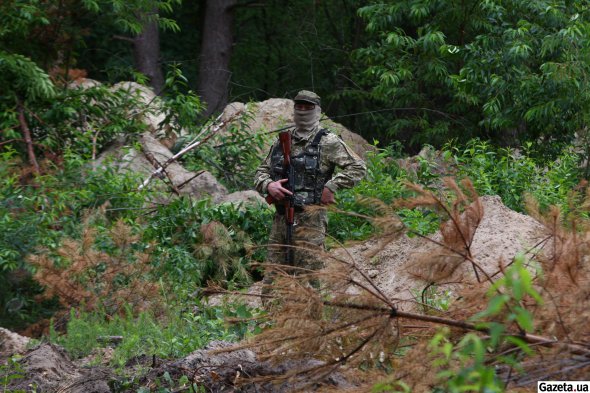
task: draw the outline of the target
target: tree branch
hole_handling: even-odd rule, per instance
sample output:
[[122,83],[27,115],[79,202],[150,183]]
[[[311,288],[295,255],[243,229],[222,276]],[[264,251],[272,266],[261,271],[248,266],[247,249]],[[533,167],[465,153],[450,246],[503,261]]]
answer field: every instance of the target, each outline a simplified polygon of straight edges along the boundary
[[[154,177],[161,175],[170,164],[178,160],[182,156],[190,151],[203,144],[213,137],[216,134],[227,124],[235,119],[241,112],[238,112],[226,120],[220,122],[211,130],[210,134],[205,137],[201,140],[194,140],[186,147],[180,151],[170,158],[154,171],[150,175],[139,187],[139,191],[140,190],[146,187]],[[216,119],[213,124],[206,129],[210,129],[212,125],[219,121],[221,119],[222,113]],[[200,134],[202,135],[206,130]]]

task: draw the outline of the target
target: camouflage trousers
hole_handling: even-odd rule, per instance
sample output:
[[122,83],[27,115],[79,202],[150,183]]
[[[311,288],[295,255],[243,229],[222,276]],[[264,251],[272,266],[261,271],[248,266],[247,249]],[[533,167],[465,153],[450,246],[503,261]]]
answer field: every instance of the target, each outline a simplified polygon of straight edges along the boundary
[[[306,273],[302,269],[318,270],[324,267],[323,257],[324,245],[328,222],[326,208],[314,208],[312,209],[307,208],[300,212],[295,212],[294,218],[293,237],[293,245],[297,247],[293,251],[293,266],[297,268],[292,270],[292,274],[296,275],[300,273]],[[267,261],[272,264],[285,264],[287,247],[284,247],[286,234],[286,227],[284,215],[276,214],[274,218],[269,239],[269,243]],[[269,285],[272,281],[272,274],[266,273],[263,282]]]

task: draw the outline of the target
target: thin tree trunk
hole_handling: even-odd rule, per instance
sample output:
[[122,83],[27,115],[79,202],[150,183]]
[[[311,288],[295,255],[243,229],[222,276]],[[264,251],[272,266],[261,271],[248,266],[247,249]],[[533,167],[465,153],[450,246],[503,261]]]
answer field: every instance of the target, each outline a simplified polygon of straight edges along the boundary
[[25,142],[27,149],[28,156],[29,162],[32,166],[36,175],[40,175],[40,168],[35,155],[31,134],[26,119],[24,112],[24,107],[20,99],[16,99],[17,104],[17,108],[19,123]]
[[146,18],[142,32],[133,39],[134,47],[134,59],[137,70],[145,75],[149,78],[150,83],[156,94],[160,94],[164,86],[164,79],[160,64],[160,41],[158,23],[151,18]]
[[207,106],[204,116],[208,116],[224,107],[228,100],[228,87],[231,75],[229,68],[233,42],[233,12],[238,0],[207,0],[206,5],[202,44],[201,46],[198,85],[198,93]]

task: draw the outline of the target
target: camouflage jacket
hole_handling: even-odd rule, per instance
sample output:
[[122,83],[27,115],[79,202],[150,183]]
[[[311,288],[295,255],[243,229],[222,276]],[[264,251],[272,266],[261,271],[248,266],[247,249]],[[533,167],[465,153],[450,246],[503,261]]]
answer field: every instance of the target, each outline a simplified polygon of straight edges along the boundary
[[[320,140],[320,167],[322,172],[332,172],[335,174],[327,182],[325,186],[333,192],[346,188],[350,188],[357,184],[366,174],[366,166],[363,160],[347,146],[341,138],[335,134],[330,132]],[[259,193],[266,194],[268,186],[272,181],[271,159],[272,151],[279,143],[278,138],[271,148],[266,158],[257,169],[254,180],[255,188]],[[319,129],[302,137],[299,137],[296,132],[291,131],[292,137],[292,157],[300,154],[303,150],[314,138]],[[334,172],[335,167],[340,170]]]

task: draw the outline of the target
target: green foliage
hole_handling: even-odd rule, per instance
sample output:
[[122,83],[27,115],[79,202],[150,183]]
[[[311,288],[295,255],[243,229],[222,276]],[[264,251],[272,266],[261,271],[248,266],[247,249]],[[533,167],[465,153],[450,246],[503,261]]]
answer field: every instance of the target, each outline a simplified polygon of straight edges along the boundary
[[[194,201],[188,198],[180,198],[165,206],[160,207],[147,224],[144,233],[145,242],[155,241],[157,245],[154,251],[156,263],[174,282],[201,285],[213,277],[227,281],[235,280],[243,283],[246,279],[243,271],[247,270],[251,257],[261,262],[264,257],[264,248],[257,249],[251,256],[247,244],[265,245],[268,238],[268,226],[272,219],[273,211],[265,206],[243,208],[234,204],[212,205],[209,200]],[[209,237],[204,231],[206,224],[217,222],[223,226],[221,238]],[[222,271],[224,265],[228,268],[223,277],[219,275]]]
[[72,310],[67,327],[67,334],[59,335],[53,329],[50,336],[50,341],[63,346],[73,358],[88,356],[93,350],[101,346],[99,337],[122,336],[123,340],[115,349],[111,364],[118,367],[123,367],[130,358],[142,355],[155,355],[160,358],[178,358],[187,355],[214,340],[236,341],[256,331],[256,327],[251,323],[226,324],[224,320],[231,317],[250,318],[256,312],[241,304],[232,304],[221,306],[205,306],[197,301],[188,301],[181,305],[170,305],[164,315],[156,316],[150,313],[142,313],[137,317],[133,317],[131,311],[125,316],[115,316],[108,321],[102,313],[85,313]]
[[453,293],[450,289],[443,290],[439,289],[434,283],[421,291],[417,290],[413,290],[412,293],[417,301],[420,302],[425,313],[429,313],[433,311],[444,312],[448,311],[450,305],[452,300]]
[[168,127],[179,135],[189,133],[197,133],[201,131],[198,127],[200,124],[199,117],[204,107],[197,94],[189,89],[187,78],[183,74],[178,64],[171,64],[166,76],[164,93],[163,98],[163,110],[166,116],[160,127]]
[[222,134],[213,140],[222,142],[220,143],[209,143],[187,154],[183,159],[185,166],[193,171],[204,169],[209,171],[232,192],[250,188],[256,170],[260,162],[260,152],[267,149],[269,140],[272,136],[259,130],[250,130],[247,123],[252,119],[251,113],[245,113],[240,115],[237,122],[233,122]]
[[[475,333],[470,333],[465,335],[460,342],[455,345],[447,338],[448,334],[448,330],[444,330],[436,335],[431,341],[430,345],[433,355],[438,357],[434,362],[434,366],[440,367],[444,370],[438,373],[438,377],[444,381],[444,389],[450,393],[455,393],[469,391],[499,393],[504,391],[503,383],[496,376],[494,367],[486,364],[486,342]],[[458,363],[459,370],[457,370],[447,367],[454,363]]]
[[370,393],[411,393],[411,389],[408,385],[401,381],[396,381],[392,383],[386,382],[378,383],[373,386]]
[[55,93],[55,88],[48,75],[31,60],[23,55],[6,52],[0,49],[0,75],[2,75],[2,79],[0,79],[0,84],[3,88],[4,94],[11,93],[13,103],[17,97],[25,100],[48,99],[53,97]]
[[[396,160],[401,156],[400,145],[393,145],[386,148],[368,152],[366,157],[367,175],[357,186],[351,189],[339,191],[337,195],[337,209],[343,212],[350,212],[371,217],[379,213],[375,208],[376,203],[390,205],[394,200],[409,195],[403,183],[410,175],[404,170],[400,168]],[[330,211],[329,216],[330,225],[327,232],[338,241],[366,239],[374,233],[375,227],[364,218]],[[402,209],[396,212],[407,227],[421,234],[429,234],[438,229],[439,222],[437,216],[432,212],[416,209]],[[430,177],[425,170],[420,172],[420,178]]]
[[374,39],[369,45],[354,54],[365,67],[361,79],[370,87],[370,97],[387,105],[392,102],[400,109],[388,118],[389,133],[411,143],[431,143],[439,145],[450,137],[471,137],[483,134],[500,142],[519,143],[540,137],[568,139],[585,124],[590,100],[588,92],[590,46],[585,38],[590,28],[590,14],[584,1],[513,0],[509,1],[468,1],[458,2],[449,0],[403,1],[392,0],[363,6],[358,12],[367,23],[367,31]]
[[138,192],[135,186],[139,181],[132,176],[117,174],[111,167],[92,170],[86,166],[86,162],[78,156],[68,156],[64,170],[56,170],[55,174],[38,177],[35,185],[24,185],[18,182],[18,169],[14,151],[8,151],[3,154],[0,164],[0,220],[3,229],[0,233],[0,284],[0,324],[10,328],[22,327],[23,323],[30,323],[40,316],[47,316],[56,307],[50,303],[39,303],[31,299],[41,291],[29,278],[30,266],[24,262],[26,255],[34,253],[39,246],[52,250],[57,249],[63,236],[78,237],[84,211],[108,204],[107,217],[114,219],[121,218],[132,222],[144,202],[147,192]]
[[[374,215],[375,209],[372,205],[373,198],[388,204],[402,195],[403,186],[402,182],[404,175],[394,160],[400,153],[392,146],[384,149],[368,152],[366,160],[367,168],[367,176],[353,189],[339,191],[337,195],[337,206],[338,210],[370,216]],[[330,212],[328,233],[339,241],[351,239],[365,239],[374,233],[374,227],[365,219],[344,214]]]
[[[489,291],[490,299],[487,309],[478,314],[473,317],[475,321],[500,315],[506,311],[505,321],[510,322],[515,321],[522,331],[530,333],[533,329],[533,322],[532,315],[526,308],[522,306],[522,302],[525,298],[534,300],[538,304],[542,304],[543,300],[533,286],[533,282],[531,274],[527,269],[525,265],[525,259],[523,255],[518,255],[503,277],[496,281]],[[497,326],[495,322],[490,323],[486,322],[493,331],[491,335],[491,339],[494,346],[499,342],[502,331],[496,331],[495,327]]]
[[23,368],[18,361],[20,359],[15,356],[9,358],[6,363],[0,364],[0,387],[2,387],[2,391],[8,393],[25,393],[25,390],[17,390],[9,389],[8,387],[14,380],[21,379],[25,377]]
[[573,188],[579,183],[582,174],[579,165],[581,159],[580,155],[569,148],[563,149],[555,161],[545,160],[540,160],[531,143],[525,144],[520,151],[512,149],[495,147],[488,142],[475,139],[470,141],[464,146],[449,144],[445,145],[443,155],[457,165],[457,176],[462,177],[468,177],[472,180],[477,191],[482,195],[499,195],[505,205],[516,211],[523,211],[525,193],[529,193],[539,200],[542,207],[547,207],[552,204],[559,205],[567,211],[568,195]]
[[66,150],[87,159],[93,159],[110,143],[119,136],[131,137],[135,134],[145,131],[146,127],[138,118],[137,113],[142,114],[155,110],[146,103],[142,103],[139,90],[129,91],[122,88],[114,89],[106,84],[84,88],[61,90],[51,103],[38,109],[38,118],[30,118],[30,127],[37,127],[36,141],[43,146],[54,151]]
[[[478,322],[478,327],[487,329],[488,337],[483,338],[475,333],[468,333],[456,344],[449,339],[449,329],[443,329],[430,341],[430,347],[435,358],[433,365],[442,369],[437,375],[444,383],[445,390],[451,393],[468,391],[491,392],[504,392],[505,386],[496,374],[496,366],[503,364],[518,368],[523,355],[531,354],[532,350],[527,343],[516,335],[508,333],[515,322],[522,332],[531,332],[533,328],[533,316],[523,305],[522,301],[526,298],[542,305],[542,299],[532,284],[532,277],[525,264],[524,257],[520,254],[506,271],[505,276],[496,281],[489,289],[489,301],[486,309],[471,318]],[[499,350],[502,343],[507,343],[519,349],[506,354]]]

